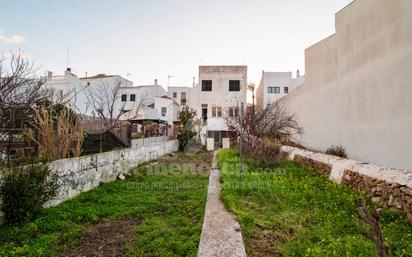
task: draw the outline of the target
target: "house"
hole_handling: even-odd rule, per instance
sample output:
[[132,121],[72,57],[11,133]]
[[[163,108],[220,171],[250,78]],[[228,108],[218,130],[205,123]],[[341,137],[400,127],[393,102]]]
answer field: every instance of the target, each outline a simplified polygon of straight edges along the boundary
[[[78,93],[76,105],[80,110],[80,112],[88,116],[96,116],[96,108],[100,107],[95,105],[93,99],[93,95],[100,94],[103,96],[107,95],[108,99],[107,100],[108,104],[114,103],[114,110],[113,115],[117,116],[121,111],[134,109],[134,106],[131,104],[127,105],[126,103],[121,101],[121,94],[125,88],[133,87],[133,82],[122,77],[123,76],[117,75],[98,74],[90,77],[84,77],[80,78],[82,84],[83,90],[82,92]],[[115,93],[114,100],[109,96]]]
[[174,100],[181,106],[186,106],[193,107],[195,98],[194,100],[193,88],[191,87],[177,86],[179,87],[168,87],[168,97]]
[[246,104],[247,82],[247,66],[199,66],[199,84],[194,88],[190,97],[194,99],[192,107],[196,112],[197,118],[201,120],[202,126],[200,132],[201,143],[206,144],[206,138],[214,138],[215,145],[221,145],[222,138],[229,137],[230,132],[226,123],[226,118],[229,117],[239,115],[239,109],[242,103]]
[[304,83],[304,76],[300,76],[299,69],[296,74],[296,78],[292,78],[292,72],[268,72],[262,71],[262,77],[259,85],[256,91],[256,107],[262,109],[278,100],[288,94],[295,89]]
[[64,75],[56,75],[52,72],[48,70],[46,80],[44,87],[49,92],[50,98],[56,101],[60,102],[65,101],[74,104],[77,99],[76,97],[80,91],[82,91],[83,87],[81,82],[79,78],[73,73],[71,68],[67,68],[64,73]]
[[169,125],[173,125],[175,123],[179,120],[180,105],[174,100],[167,96],[162,96],[160,97],[155,97],[154,102],[154,107],[157,111],[158,117],[162,120],[166,121]]
[[[125,89],[134,84],[130,81],[118,75],[113,75],[99,74],[95,76],[79,78],[78,76],[73,73],[71,68],[67,68],[64,75],[56,75],[49,71],[48,70],[46,82],[44,86],[50,93],[50,98],[58,102],[63,102],[69,104],[71,108],[80,114],[88,116],[97,116],[96,111],[97,106],[94,105],[90,95],[96,95],[97,91],[103,95],[109,95],[117,84],[119,87],[119,93]],[[116,94],[114,104],[115,116],[124,107],[120,100],[120,93]],[[103,92],[104,88],[108,88],[106,92]],[[107,101],[111,101],[108,98]]]
[[[138,109],[142,106],[147,106],[154,103],[154,98],[167,95],[167,92],[155,80],[153,85],[134,86],[132,81],[126,79],[119,75],[98,74],[94,76],[80,78],[75,75],[70,68],[67,68],[64,75],[55,75],[51,72],[48,72],[45,88],[50,91],[51,96],[54,100],[66,102],[78,113],[88,116],[97,116],[96,109],[99,106],[94,106],[92,99],[92,95],[99,93],[109,96],[115,93],[114,108],[113,116],[117,116],[121,111],[125,112]],[[115,88],[119,88],[115,92],[114,91]],[[108,110],[104,110],[107,114]],[[107,101],[111,101],[109,98]]]
[[159,86],[158,82],[156,78],[153,85],[145,85],[133,86],[133,84],[121,88],[120,93],[120,100],[124,105],[126,111],[132,110],[140,107],[138,106],[140,105],[148,106],[153,104],[156,97],[164,96],[168,95],[166,91],[160,84]]

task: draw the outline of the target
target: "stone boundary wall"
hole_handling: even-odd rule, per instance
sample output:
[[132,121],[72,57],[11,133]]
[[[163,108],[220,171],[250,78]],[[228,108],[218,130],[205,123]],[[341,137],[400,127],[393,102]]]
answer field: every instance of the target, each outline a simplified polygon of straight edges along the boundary
[[289,159],[312,167],[320,173],[333,181],[348,185],[355,189],[363,192],[370,197],[376,202],[384,206],[396,209],[408,215],[409,218],[412,218],[412,171],[406,170],[388,168],[329,155],[310,151],[288,146],[281,146],[281,153]]
[[[173,140],[133,149],[134,148],[130,148],[75,158],[57,160],[49,164],[49,166],[53,172],[58,174],[60,186],[57,196],[52,200],[46,203],[45,207],[54,206],[73,198],[83,192],[88,191],[104,183],[116,180],[120,174],[127,174],[131,168],[140,164],[157,158],[161,156],[178,150],[178,140]],[[2,215],[0,212],[0,221]]]

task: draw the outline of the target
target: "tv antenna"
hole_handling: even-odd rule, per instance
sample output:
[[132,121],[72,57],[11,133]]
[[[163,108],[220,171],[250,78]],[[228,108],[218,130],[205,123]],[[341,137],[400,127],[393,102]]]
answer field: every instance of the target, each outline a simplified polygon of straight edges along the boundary
[[66,68],[69,68],[69,48],[67,48],[66,57]]

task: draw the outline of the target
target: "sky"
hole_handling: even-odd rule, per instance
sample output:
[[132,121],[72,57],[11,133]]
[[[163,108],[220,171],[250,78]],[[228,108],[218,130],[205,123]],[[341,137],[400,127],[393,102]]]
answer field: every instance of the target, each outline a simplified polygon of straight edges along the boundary
[[21,49],[28,58],[35,63],[40,70],[62,74],[68,65],[78,76],[83,77],[86,73],[90,76],[100,73],[111,74],[118,74],[133,81],[137,85],[152,84],[156,78],[162,86],[191,86],[194,77],[198,78],[198,65],[248,65],[248,82],[259,83],[262,71],[293,71],[300,70],[304,74],[304,49],[335,33],[334,14],[352,1],[350,0],[180,0],[14,0],[0,0],[0,52],[7,53]]

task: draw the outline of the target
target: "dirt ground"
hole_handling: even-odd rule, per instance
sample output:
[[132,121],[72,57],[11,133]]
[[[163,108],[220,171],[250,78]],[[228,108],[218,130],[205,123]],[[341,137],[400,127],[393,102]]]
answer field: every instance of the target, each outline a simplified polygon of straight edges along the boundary
[[86,256],[89,257],[115,257],[124,255],[127,244],[132,244],[136,227],[140,224],[140,221],[136,219],[122,219],[120,220],[108,221],[106,220],[97,224],[89,225],[85,233],[82,234],[77,245],[69,247],[63,256],[70,257]]
[[[142,222],[136,219],[122,219],[111,221],[106,220],[97,224],[89,225],[84,233],[79,238],[79,243],[68,248],[63,256],[70,257],[84,256],[91,257],[105,257],[124,256],[127,245],[132,245],[136,227]],[[175,176],[192,174],[201,175],[209,175],[211,168],[213,154],[207,151],[199,145],[190,145],[185,153],[177,152],[168,154],[156,160],[149,162],[143,166],[147,173],[154,175],[165,175],[165,173]],[[136,170],[141,173],[142,166]]]

